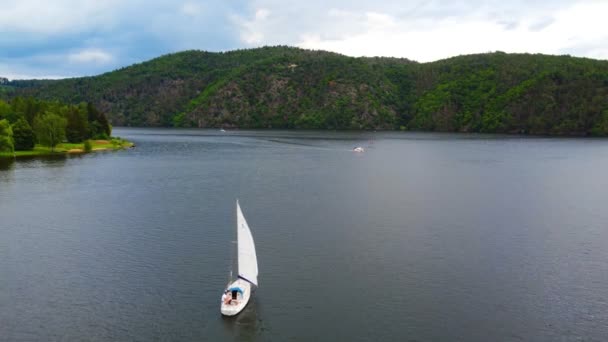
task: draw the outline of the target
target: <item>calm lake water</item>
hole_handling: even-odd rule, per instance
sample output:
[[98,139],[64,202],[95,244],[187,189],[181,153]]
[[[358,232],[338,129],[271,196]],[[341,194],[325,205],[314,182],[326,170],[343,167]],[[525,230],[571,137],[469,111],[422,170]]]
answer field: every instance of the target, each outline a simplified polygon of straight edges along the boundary
[[[137,142],[136,149],[64,158],[0,163],[0,341],[370,341],[605,341],[608,337],[608,139],[562,139],[411,133],[360,133],[141,129],[115,129],[114,134]],[[228,279],[234,251],[236,197],[240,202],[257,244],[260,286],[244,313],[230,320],[219,314],[220,295]],[[368,149],[361,155],[350,151],[355,145]]]

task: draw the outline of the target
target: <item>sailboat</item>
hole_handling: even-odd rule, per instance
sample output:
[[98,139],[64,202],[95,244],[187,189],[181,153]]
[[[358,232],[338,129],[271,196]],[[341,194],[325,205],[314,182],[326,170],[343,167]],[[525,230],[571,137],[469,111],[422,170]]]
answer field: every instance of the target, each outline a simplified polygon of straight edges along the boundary
[[226,316],[234,316],[243,310],[251,298],[252,290],[258,286],[258,269],[256,252],[253,238],[249,227],[241,210],[238,199],[236,203],[237,215],[237,230],[238,270],[238,277],[235,281],[230,281],[222,296],[221,307],[221,313]]

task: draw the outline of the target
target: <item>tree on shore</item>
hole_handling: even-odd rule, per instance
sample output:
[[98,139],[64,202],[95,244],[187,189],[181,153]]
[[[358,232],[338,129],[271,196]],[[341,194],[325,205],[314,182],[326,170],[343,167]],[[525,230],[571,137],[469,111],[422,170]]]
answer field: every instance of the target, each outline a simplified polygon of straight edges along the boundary
[[39,143],[42,145],[50,147],[53,153],[55,146],[65,140],[67,121],[66,119],[56,114],[49,112],[47,112],[41,116],[36,117],[34,121],[34,131]]
[[67,110],[66,117],[67,120],[66,135],[68,142],[75,143],[80,143],[88,137],[88,131],[89,129],[87,119],[87,113],[83,111],[79,111],[78,107],[74,106],[70,106]]
[[35,143],[34,133],[31,126],[29,124],[24,118],[20,118],[12,127],[13,134],[14,146],[15,150],[33,150]]
[[11,127],[8,120],[4,119],[0,121],[0,151],[9,152],[13,152],[14,150],[13,135]]
[[10,117],[9,117],[12,111],[11,108],[9,104],[1,100],[0,101],[0,120],[5,119],[10,120]]
[[87,105],[87,111],[90,133],[90,137],[100,139],[108,139],[111,135],[111,127],[108,121],[106,116],[96,108],[90,101]]

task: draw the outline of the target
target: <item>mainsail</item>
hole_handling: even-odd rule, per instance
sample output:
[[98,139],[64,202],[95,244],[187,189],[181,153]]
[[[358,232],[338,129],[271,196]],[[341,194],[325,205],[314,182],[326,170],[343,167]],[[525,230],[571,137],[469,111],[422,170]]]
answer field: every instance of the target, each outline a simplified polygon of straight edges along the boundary
[[237,230],[238,252],[238,271],[239,277],[257,286],[258,267],[257,263],[257,259],[254,242],[251,232],[241,210],[239,203],[237,202]]

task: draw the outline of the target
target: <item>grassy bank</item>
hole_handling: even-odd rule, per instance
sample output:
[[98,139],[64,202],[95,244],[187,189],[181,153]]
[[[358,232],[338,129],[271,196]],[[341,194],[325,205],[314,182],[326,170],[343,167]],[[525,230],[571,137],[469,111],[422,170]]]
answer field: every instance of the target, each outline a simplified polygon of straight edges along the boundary
[[[33,156],[44,156],[65,154],[78,153],[85,153],[85,144],[84,143],[64,143],[57,145],[53,152],[50,147],[42,146],[37,144],[33,150],[25,151],[17,151],[13,154],[12,152],[0,152],[0,158],[26,157]],[[91,152],[102,151],[106,151],[126,149],[134,146],[134,144],[126,140],[118,138],[113,138],[109,140],[90,140],[91,146]]]

